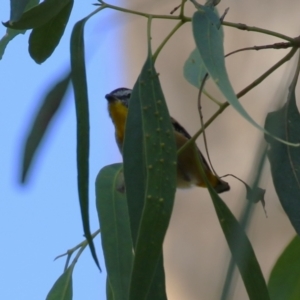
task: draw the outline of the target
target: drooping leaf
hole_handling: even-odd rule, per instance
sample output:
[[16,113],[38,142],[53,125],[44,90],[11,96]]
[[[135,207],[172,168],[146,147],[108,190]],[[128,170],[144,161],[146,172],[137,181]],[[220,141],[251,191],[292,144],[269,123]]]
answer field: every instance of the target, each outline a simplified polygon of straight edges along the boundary
[[124,179],[122,169],[122,164],[115,164],[104,167],[99,173],[96,180],[96,190],[97,208],[101,232],[102,245],[109,282],[109,287],[112,291],[115,300],[128,300],[129,294],[129,288],[133,257],[133,249],[130,228],[128,210],[124,186]]
[[213,188],[205,175],[203,167],[197,162],[200,170],[208,188],[212,200],[223,232],[231,252],[233,259],[237,265],[244,283],[247,292],[250,300],[268,300],[270,299],[265,281],[260,267],[251,244],[243,229],[227,206]]
[[[272,177],[276,192],[283,207],[298,235],[300,234],[300,147],[291,147],[274,140],[269,136],[265,135],[265,138],[269,145],[268,157],[270,162]],[[265,128],[273,134],[292,143],[300,143],[300,115],[296,103],[295,89],[297,82],[297,78],[295,78],[290,86],[287,101],[282,108],[274,112],[268,113],[265,123]]]
[[[16,30],[9,28],[7,28],[5,35],[1,38],[0,43],[0,59],[2,59],[3,55],[8,44],[14,37],[20,34],[23,34],[27,31],[25,30]],[[27,5],[25,9],[25,11],[26,11],[35,6],[39,3],[39,0],[30,0]],[[11,13],[12,15],[12,10]]]
[[84,36],[83,38],[84,25],[91,15],[76,23],[73,29],[71,37],[71,74],[74,92],[75,102],[77,130],[77,171],[78,175],[77,180],[78,191],[82,222],[85,236],[89,244],[92,256],[99,269],[100,267],[91,235],[89,220],[89,114],[88,99],[86,75],[84,51]]
[[[200,55],[199,51],[196,47],[191,53],[186,61],[184,65],[183,72],[184,70],[184,76],[187,81],[198,89],[199,89],[204,78],[207,72],[206,68]],[[219,30],[221,35],[223,40],[224,34],[222,25]],[[214,7],[212,8],[215,14],[219,17],[219,15],[218,10]]]
[[23,152],[22,167],[22,171],[21,182],[24,183],[26,182],[28,173],[32,166],[33,160],[42,141],[46,134],[49,127],[65,98],[65,96],[70,80],[70,74],[68,73],[65,77],[54,84],[54,85],[46,95],[42,102],[42,104],[36,116],[35,116],[33,124],[26,139]]
[[72,300],[73,293],[72,288],[72,273],[75,265],[71,265],[57,280],[49,292],[46,298],[46,300]]
[[70,3],[70,0],[46,0],[23,13],[20,19],[14,22],[10,20],[2,24],[9,28],[22,30],[25,29],[30,29],[42,26],[48,22],[58,14],[66,5]]
[[289,300],[296,300],[300,299],[300,255],[299,257],[300,249],[300,240],[299,236],[295,236],[295,237],[289,244],[285,249],[278,259],[276,263],[271,272],[268,284],[270,295],[272,300],[280,300],[284,299]]
[[[239,113],[249,122],[254,126],[265,133],[269,134],[265,129],[255,122],[241,104],[236,96],[231,84],[226,70],[223,45],[223,35],[220,29],[220,20],[218,16],[211,7],[198,5],[200,6],[199,10],[194,13],[192,20],[193,33],[196,44],[205,67],[211,78],[235,110]],[[274,136],[277,139],[285,143],[285,141]]]
[[29,50],[30,56],[34,59],[36,63],[41,63],[45,61],[53,52],[57,46],[63,34],[71,13],[74,1],[70,0],[62,9],[58,14],[45,24],[41,26],[34,28],[31,33],[29,39]]
[[[257,156],[253,165],[255,169],[250,172],[256,174],[253,179],[253,182],[250,186],[236,176],[231,175],[240,181],[246,186],[247,192],[246,197],[248,201],[243,202],[245,203],[238,221],[241,228],[246,233],[249,226],[253,217],[254,207],[253,203],[256,203],[262,197],[261,193],[262,189],[258,187],[260,182],[264,166],[266,161],[267,155],[266,146],[260,143],[260,150]],[[219,298],[222,300],[230,300],[238,279],[237,276],[234,276],[236,268],[235,258],[232,256],[229,263],[225,279],[221,297]],[[239,239],[239,235],[236,235],[235,246],[237,249],[242,241]],[[264,202],[261,200],[263,203],[264,208]]]
[[198,50],[196,47],[191,53],[184,65],[184,76],[187,81],[198,89],[200,88],[202,80],[203,80],[207,72],[200,55]]
[[[158,263],[162,258],[162,244],[169,222],[172,210],[175,192],[176,170],[176,150],[173,130],[157,74],[154,67],[150,52],[148,58],[134,87],[129,106],[129,111],[126,128],[124,147],[124,161],[125,183],[130,216],[135,215],[135,226],[139,224],[135,246],[135,256],[132,274],[130,292],[130,299],[145,299],[149,292],[151,284],[155,274]],[[163,282],[155,288],[161,290],[160,297],[155,299],[166,299],[164,288],[164,276],[162,276]],[[132,212],[135,207],[139,207],[137,212]],[[136,232],[136,228],[132,229]]]
[[[270,299],[264,278],[260,267],[250,242],[246,235],[233,215],[226,205],[216,192],[212,189],[209,190],[218,216],[219,221],[234,259],[238,267],[246,289],[250,300],[265,300]],[[239,240],[238,247],[236,241],[238,236]]]

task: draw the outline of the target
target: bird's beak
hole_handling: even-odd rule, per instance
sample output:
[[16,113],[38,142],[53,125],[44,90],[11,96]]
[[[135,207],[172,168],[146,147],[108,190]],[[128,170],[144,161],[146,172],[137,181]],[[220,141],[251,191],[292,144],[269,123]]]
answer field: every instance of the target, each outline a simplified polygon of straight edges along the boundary
[[111,103],[112,102],[116,101],[116,98],[111,94],[106,94],[105,97],[107,100],[107,101]]

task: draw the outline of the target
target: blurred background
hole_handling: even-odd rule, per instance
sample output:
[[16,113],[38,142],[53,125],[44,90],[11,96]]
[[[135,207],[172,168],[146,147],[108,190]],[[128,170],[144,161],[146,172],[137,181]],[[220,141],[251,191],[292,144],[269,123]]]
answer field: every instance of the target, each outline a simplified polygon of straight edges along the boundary
[[[2,141],[0,160],[0,227],[2,242],[0,253],[0,299],[44,299],[55,281],[63,271],[64,257],[53,263],[54,258],[81,242],[83,238],[76,183],[76,128],[73,95],[71,88],[61,108],[50,127],[35,160],[26,187],[19,184],[22,148],[36,112],[49,88],[69,67],[69,39],[74,23],[89,14],[94,8],[91,3],[76,2],[64,36],[54,54],[43,65],[37,65],[30,57],[27,50],[29,33],[17,37],[9,44],[0,64],[1,100],[0,136]],[[98,13],[88,21],[85,30],[86,57],[91,119],[90,188],[90,204],[91,228],[94,232],[99,226],[95,206],[94,180],[102,166],[122,161],[114,139],[114,131],[107,112],[105,94],[118,87],[133,87],[147,55],[146,46],[146,19],[109,10]],[[173,215],[164,245],[167,291],[170,300],[193,300],[220,299],[230,255],[230,253],[206,189],[177,190]],[[219,175],[231,173],[251,184],[261,150],[264,146],[263,134],[247,122],[229,106],[206,131],[210,156],[214,167]],[[183,64],[195,46],[189,22],[174,35],[158,57],[156,67],[171,114],[193,135],[201,126],[197,108],[197,89],[184,80],[183,73]],[[266,188],[266,204],[267,218],[260,203],[256,205],[249,230],[249,236],[266,279],[276,259],[295,233],[282,209],[275,192],[267,162],[263,173],[261,187]],[[228,6],[227,21],[265,28],[294,37],[298,35],[300,27],[298,15],[300,5],[298,1],[264,1],[222,0],[218,7],[221,15]],[[294,60],[284,65],[261,84],[241,99],[242,104],[257,122],[263,126],[266,114],[277,108],[286,97],[295,62]],[[238,53],[226,59],[229,76],[236,92],[240,91],[284,56],[290,50],[262,50]],[[73,283],[74,299],[105,299],[105,281],[106,277],[99,236],[95,240],[103,272],[99,273],[87,249],[76,265]],[[282,40],[261,34],[224,27],[225,39],[225,54],[240,48],[276,43]],[[181,1],[165,0],[131,0],[127,1],[111,1],[110,3],[150,13],[169,14]],[[244,185],[229,176],[231,191],[221,196],[238,219],[246,202]],[[175,25],[176,21],[153,20],[152,45],[154,50]],[[236,274],[237,286],[228,299],[248,299],[240,276]],[[204,97],[202,101],[204,120],[208,119],[217,109],[216,105]],[[2,22],[9,20],[9,1],[5,1],[0,12]],[[208,81],[207,90],[220,101],[225,101],[212,83]],[[195,7],[189,1],[186,6],[186,15],[192,16]],[[204,153],[203,140],[201,136],[197,143]],[[0,35],[5,35],[5,28],[1,27]]]

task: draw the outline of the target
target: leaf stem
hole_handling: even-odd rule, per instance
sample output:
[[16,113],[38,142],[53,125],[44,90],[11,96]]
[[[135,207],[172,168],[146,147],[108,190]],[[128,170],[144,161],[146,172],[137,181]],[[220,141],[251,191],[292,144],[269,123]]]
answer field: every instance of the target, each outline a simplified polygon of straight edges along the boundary
[[184,19],[184,11],[185,3],[188,1],[186,0],[182,0],[181,5],[179,16],[181,19]]
[[158,19],[165,19],[176,20],[187,19],[187,18],[183,16],[161,15],[150,14],[132,10],[117,6],[112,5],[105,2],[101,0],[98,1],[101,3],[101,8],[108,8],[112,9],[126,13],[128,13],[145,17],[147,18],[152,17],[153,19],[157,18]]
[[152,52],[151,47],[151,38],[152,40],[151,34],[151,30],[152,16],[150,16],[148,17],[147,28],[147,36],[148,52],[150,56]]
[[286,40],[294,44],[295,43],[295,39],[290,37],[276,32],[261,28],[253,26],[248,26],[245,24],[239,23],[235,23],[223,21],[222,24],[222,25],[230,27],[233,27],[240,30],[243,30],[257,32],[273,36],[277,37],[281,39]]
[[[241,98],[243,96],[256,86],[259,84],[272,73],[282,65],[286,62],[291,59],[296,52],[298,48],[294,47],[295,48],[292,48],[290,52],[274,65],[268,70],[240,92],[236,94],[237,98]],[[199,129],[193,137],[189,140],[177,151],[177,155],[178,155],[184,151],[191,143],[194,143],[199,136],[203,131],[206,128],[231,104],[227,103],[229,102],[224,102],[226,103],[221,104],[219,108],[210,118],[204,125],[203,127]]]
[[292,82],[290,86],[290,90],[292,86],[292,89],[295,89],[298,79],[300,70],[300,53],[299,51],[299,56],[297,64],[297,66],[294,77],[293,78]]
[[256,50],[256,51],[260,50],[271,49],[284,49],[289,48],[295,46],[290,42],[282,42],[280,43],[276,43],[269,45],[255,46],[242,48],[231,52],[225,55],[225,57],[227,57],[231,55],[235,54],[239,52],[251,50]]
[[[56,257],[55,258],[54,260],[58,260],[57,259],[67,255],[67,258],[65,266],[65,271],[68,267],[70,259],[74,252],[78,250],[78,249],[83,247],[85,248],[88,244],[88,242],[86,238],[85,240],[84,240],[72,248],[68,250],[67,251],[67,252]],[[92,235],[91,233],[91,237],[92,239],[94,238],[100,233],[100,229],[97,229]]]
[[292,48],[286,56],[285,56],[268,70],[254,81],[237,94],[237,98],[241,98],[243,96],[256,86],[259,84],[265,79],[272,73],[282,65],[293,57],[296,52],[298,48],[294,47],[295,48]]
[[215,98],[211,95],[204,89],[203,90],[203,94],[205,95],[212,101],[219,106],[223,105],[223,103],[222,103]]
[[163,41],[158,47],[154,54],[153,55],[153,61],[155,62],[159,54],[165,45],[169,40],[182,25],[186,23],[186,21],[182,20],[180,20],[180,21],[171,31]]

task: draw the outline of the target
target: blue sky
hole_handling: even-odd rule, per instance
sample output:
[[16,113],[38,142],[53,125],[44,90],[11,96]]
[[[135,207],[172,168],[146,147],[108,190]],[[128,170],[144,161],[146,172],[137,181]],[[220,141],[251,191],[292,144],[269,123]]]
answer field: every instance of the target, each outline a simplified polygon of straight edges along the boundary
[[[76,127],[73,94],[70,88],[66,100],[51,126],[34,162],[33,168],[26,186],[21,186],[19,182],[22,148],[24,140],[44,94],[55,80],[69,65],[69,41],[72,28],[75,22],[89,14],[95,7],[89,2],[82,4],[75,1],[71,18],[60,44],[53,55],[43,65],[37,65],[28,54],[28,34],[16,37],[8,46],[3,58],[0,62],[1,102],[0,135],[2,143],[0,161],[1,168],[0,177],[0,227],[2,242],[0,253],[0,299],[45,299],[48,292],[63,270],[65,258],[53,261],[56,256],[65,252],[83,240],[83,234],[77,193],[76,178]],[[112,72],[122,69],[122,59],[117,55],[119,26],[111,26],[110,20],[115,17],[113,12],[105,11],[93,17],[87,24],[85,33],[89,95],[91,118],[90,199],[91,230],[95,231],[99,226],[95,208],[94,181],[99,170],[105,165],[120,161],[121,157],[115,145],[112,125],[108,117],[104,95],[122,84],[121,72]],[[99,272],[91,258],[89,249],[85,250],[75,268],[73,280],[73,299],[103,299],[105,294],[105,281],[106,277],[99,236],[95,242],[103,273]],[[9,1],[6,0],[0,12],[1,21],[7,21],[9,17]],[[1,37],[6,32],[3,26],[0,30]]]

